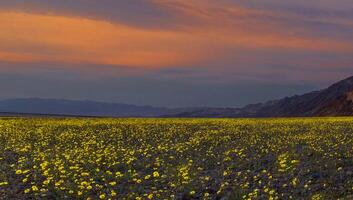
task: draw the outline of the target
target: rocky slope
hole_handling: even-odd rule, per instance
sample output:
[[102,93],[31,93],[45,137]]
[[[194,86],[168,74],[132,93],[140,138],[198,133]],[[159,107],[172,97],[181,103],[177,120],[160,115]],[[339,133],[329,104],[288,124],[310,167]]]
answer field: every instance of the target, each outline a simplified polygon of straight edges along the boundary
[[316,116],[353,116],[353,76],[336,83],[327,88],[320,91],[316,91],[302,95],[298,95],[268,102],[250,105],[240,108],[214,108],[200,109],[195,111],[180,113],[174,116],[179,117],[293,117]]

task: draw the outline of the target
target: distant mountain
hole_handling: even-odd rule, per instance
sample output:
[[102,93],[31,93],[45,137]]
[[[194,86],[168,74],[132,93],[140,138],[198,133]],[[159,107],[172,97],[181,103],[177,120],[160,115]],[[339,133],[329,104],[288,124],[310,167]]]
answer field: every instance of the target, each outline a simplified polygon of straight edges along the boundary
[[293,117],[316,116],[353,116],[353,76],[338,82],[327,88],[320,91],[316,91],[301,95],[297,95],[277,100],[270,101],[265,103],[252,104],[241,108],[209,108],[205,107],[199,108],[178,108],[174,109],[170,108],[146,106],[140,106],[128,104],[114,103],[109,103],[90,101],[78,101],[70,100],[48,99],[33,98],[27,99],[12,99],[0,101],[0,115],[12,116],[13,115],[48,115],[71,116],[91,116],[114,117],[208,117],[213,117],[217,118],[226,117]]
[[12,99],[4,100],[0,101],[0,115],[4,115],[8,116],[15,115],[48,115],[79,116],[98,116],[121,117],[154,117],[164,115],[170,115],[186,111],[186,109],[172,109],[160,107],[144,106],[140,106],[127,104],[113,103],[107,103],[91,101],[80,101],[68,100],[50,99],[31,98],[27,99]]
[[342,80],[323,90],[309,93],[302,95],[297,95],[263,103],[249,105],[242,108],[206,108],[193,111],[175,114],[174,117],[292,117],[315,116],[353,116],[353,77],[349,77],[349,78]]

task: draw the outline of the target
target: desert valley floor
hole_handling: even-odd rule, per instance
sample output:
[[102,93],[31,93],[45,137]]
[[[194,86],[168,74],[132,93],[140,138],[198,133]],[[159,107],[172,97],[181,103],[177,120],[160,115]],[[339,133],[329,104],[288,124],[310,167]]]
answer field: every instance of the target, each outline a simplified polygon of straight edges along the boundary
[[118,119],[96,118],[0,118],[0,199],[183,199],[349,199],[353,199],[353,118],[230,119]]

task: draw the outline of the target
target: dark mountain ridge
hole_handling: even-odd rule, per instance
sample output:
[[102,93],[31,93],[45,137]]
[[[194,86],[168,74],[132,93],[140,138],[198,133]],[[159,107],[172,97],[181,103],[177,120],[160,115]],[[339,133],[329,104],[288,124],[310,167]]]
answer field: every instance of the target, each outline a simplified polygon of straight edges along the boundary
[[154,117],[162,115],[170,114],[174,114],[177,112],[181,112],[182,110],[175,109],[171,109],[160,107],[144,106],[140,106],[128,104],[114,103],[110,103],[90,101],[67,100],[57,99],[51,99],[31,98],[28,99],[12,99],[4,100],[0,101],[0,113],[3,113],[3,115],[16,115],[17,112],[19,116],[20,115],[26,115],[30,114],[35,115],[52,115],[75,116],[95,116],[118,117]]
[[336,83],[325,89],[308,93],[262,103],[248,105],[242,108],[209,108],[205,107],[199,108],[170,108],[147,106],[140,106],[128,104],[116,103],[109,103],[90,101],[83,101],[33,98],[27,99],[12,99],[0,101],[0,115],[6,116],[17,115],[44,115],[75,116],[120,117],[213,117],[217,118],[226,117],[299,117],[322,116],[353,116],[353,76]]
[[349,116],[353,115],[353,76],[336,83],[325,89],[318,91],[311,92],[306,94],[283,98],[284,99],[275,100],[264,103],[253,104],[240,108],[225,108],[221,109],[217,108],[200,109],[195,111],[180,113],[175,116],[180,117],[293,117],[326,116]]

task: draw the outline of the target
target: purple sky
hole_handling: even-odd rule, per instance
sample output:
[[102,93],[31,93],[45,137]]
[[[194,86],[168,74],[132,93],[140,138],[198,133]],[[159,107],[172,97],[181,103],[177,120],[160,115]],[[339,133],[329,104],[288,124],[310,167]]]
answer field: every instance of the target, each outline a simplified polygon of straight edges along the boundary
[[353,5],[350,0],[313,0],[309,1],[255,0],[114,0],[1,0],[0,5],[0,99],[23,97],[82,99],[175,107],[182,106],[239,106],[319,89],[353,74]]

